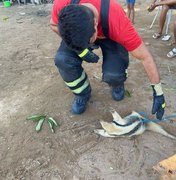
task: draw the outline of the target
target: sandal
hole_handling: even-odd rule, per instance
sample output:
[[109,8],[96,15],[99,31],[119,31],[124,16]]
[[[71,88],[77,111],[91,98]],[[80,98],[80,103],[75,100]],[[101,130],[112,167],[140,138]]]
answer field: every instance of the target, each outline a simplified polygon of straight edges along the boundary
[[168,58],[172,58],[176,56],[176,48],[173,48],[167,55]]
[[171,35],[167,34],[166,34],[162,37],[162,41],[168,41],[171,37]]
[[159,33],[154,33],[152,37],[155,39],[157,39],[161,37],[161,34]]

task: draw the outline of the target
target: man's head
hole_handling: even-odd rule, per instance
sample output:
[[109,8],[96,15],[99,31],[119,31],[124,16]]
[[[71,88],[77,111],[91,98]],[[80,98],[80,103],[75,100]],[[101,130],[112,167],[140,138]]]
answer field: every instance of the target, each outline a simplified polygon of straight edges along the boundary
[[94,21],[94,15],[92,11],[87,7],[82,5],[75,4],[71,4],[71,5],[66,6],[60,11],[58,19],[58,26],[62,39],[64,40],[68,47],[69,47],[77,51],[81,51],[88,47],[91,38],[95,32]]

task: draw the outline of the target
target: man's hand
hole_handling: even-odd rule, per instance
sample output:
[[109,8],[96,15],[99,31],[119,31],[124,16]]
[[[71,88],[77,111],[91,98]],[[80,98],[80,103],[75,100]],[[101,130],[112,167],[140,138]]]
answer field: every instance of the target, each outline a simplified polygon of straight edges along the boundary
[[147,10],[150,12],[152,12],[156,7],[155,3],[154,3],[150,5]]
[[50,21],[50,27],[55,33],[59,35],[58,25],[54,23],[52,19]]
[[153,101],[152,114],[156,114],[156,118],[160,120],[161,120],[164,114],[165,102],[165,101],[161,85],[161,83],[153,85],[151,85],[153,90]]
[[90,50],[88,49],[90,48],[87,48],[80,53],[78,55],[80,58],[89,63],[97,63],[99,59],[99,57],[94,53]]

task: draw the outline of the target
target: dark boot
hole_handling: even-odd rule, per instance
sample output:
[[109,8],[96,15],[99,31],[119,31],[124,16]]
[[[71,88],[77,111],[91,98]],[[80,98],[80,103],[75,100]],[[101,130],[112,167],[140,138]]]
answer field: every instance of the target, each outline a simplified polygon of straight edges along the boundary
[[120,101],[124,99],[125,93],[124,83],[118,86],[113,86],[112,89],[112,98],[117,101]]
[[87,94],[79,96],[80,95],[75,95],[75,97],[72,103],[72,113],[76,114],[80,114],[84,112],[85,112],[87,104],[87,103],[89,100],[91,96],[91,89],[89,89]]

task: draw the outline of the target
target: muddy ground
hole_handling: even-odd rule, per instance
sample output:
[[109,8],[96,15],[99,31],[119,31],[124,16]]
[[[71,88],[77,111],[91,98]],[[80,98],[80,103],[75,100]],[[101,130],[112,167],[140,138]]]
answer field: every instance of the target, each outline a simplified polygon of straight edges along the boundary
[[[94,134],[93,130],[100,127],[99,120],[109,121],[112,119],[109,109],[114,108],[124,117],[134,110],[138,112],[145,111],[151,118],[152,93],[149,81],[140,62],[132,57],[130,58],[129,77],[126,83],[126,89],[131,93],[131,97],[126,96],[122,102],[116,102],[111,99],[110,89],[107,84],[101,82],[101,60],[96,64],[84,64],[85,69],[89,76],[93,91],[91,100],[88,105],[87,111],[81,116],[70,114],[70,103],[72,102],[73,96],[70,91],[66,87],[58,73],[53,60],[60,41],[57,35],[52,32],[49,27],[50,15],[52,4],[32,6],[31,4],[19,6],[16,2],[11,8],[4,8],[0,2],[0,112],[0,180],[65,180],[157,180],[161,176],[151,168],[162,160],[176,153],[176,142],[161,135],[150,132],[147,132],[140,136],[131,139],[125,138],[104,138]],[[168,59],[166,56],[167,52],[172,48],[171,41],[164,42],[160,39],[156,40],[152,39],[152,35],[157,29],[157,23],[155,23],[153,28],[149,29],[150,24],[156,12],[148,14],[146,10],[148,2],[140,0],[136,4],[136,15],[135,26],[155,58],[158,67],[160,72],[167,104],[165,115],[170,115],[176,113],[176,59]],[[61,124],[54,134],[50,131],[46,121],[41,132],[37,133],[35,130],[35,123],[25,120],[28,115],[45,113],[54,118]],[[176,135],[176,120],[175,119],[159,123],[168,131]],[[172,34],[173,23],[174,17],[168,31]],[[101,56],[101,53],[98,49],[97,53]],[[125,3],[121,4],[125,7]]]

